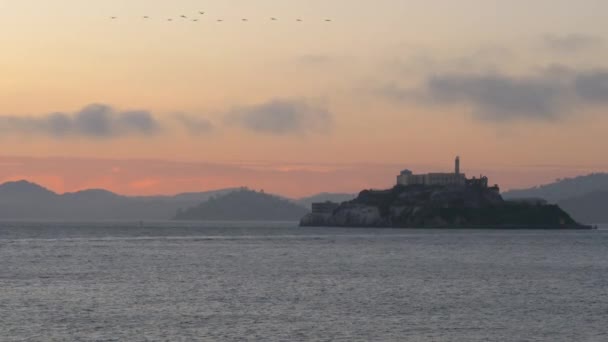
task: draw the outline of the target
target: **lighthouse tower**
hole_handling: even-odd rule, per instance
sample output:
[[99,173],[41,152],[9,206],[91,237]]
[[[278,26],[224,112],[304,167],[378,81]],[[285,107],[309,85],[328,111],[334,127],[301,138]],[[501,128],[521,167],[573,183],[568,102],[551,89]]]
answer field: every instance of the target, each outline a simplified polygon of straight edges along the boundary
[[456,175],[460,175],[460,158],[458,155],[455,160],[455,173]]

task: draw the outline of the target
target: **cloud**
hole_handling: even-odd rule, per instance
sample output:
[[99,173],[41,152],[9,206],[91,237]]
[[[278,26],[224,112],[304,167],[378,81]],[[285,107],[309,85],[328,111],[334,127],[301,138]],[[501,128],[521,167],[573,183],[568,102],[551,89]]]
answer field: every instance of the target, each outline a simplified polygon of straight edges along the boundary
[[416,49],[415,47],[411,48],[411,52],[405,52],[401,55],[385,59],[384,66],[387,72],[392,74],[399,73],[408,77],[440,71],[442,72],[453,71],[494,70],[498,69],[500,65],[507,65],[518,61],[519,57],[517,53],[503,45],[491,44],[484,44],[479,47],[466,54],[451,56],[446,55],[445,51],[422,48]]
[[56,138],[60,138],[76,136],[102,139],[126,136],[139,135],[148,136],[158,134],[161,130],[161,125],[149,111],[117,111],[108,105],[100,104],[91,104],[74,113],[65,113],[59,112],[38,116],[31,116],[27,117],[6,115],[0,117],[0,132],[9,133],[19,133],[44,135]]
[[497,74],[479,75],[456,74],[434,76],[428,79],[426,87],[427,94],[433,101],[444,104],[461,103],[474,105],[474,112],[479,118],[494,120],[503,120],[521,117],[543,119],[551,119],[558,115],[565,105],[562,100],[566,94],[565,89],[549,75],[538,77],[513,78]]
[[560,119],[573,112],[574,108],[602,105],[608,104],[608,71],[602,70],[582,71],[561,67],[552,67],[533,74],[521,76],[513,76],[502,73],[439,73],[426,77],[424,81],[413,89],[404,88],[394,83],[379,89],[379,93],[394,100],[443,106],[450,105],[461,105],[469,107],[476,118],[493,121],[505,121],[518,119],[551,120]]
[[548,34],[542,37],[542,46],[556,52],[574,52],[586,49],[602,46],[604,42],[601,38],[589,35],[581,34],[555,35],[553,34]]
[[608,70],[600,70],[596,71],[581,73],[576,79],[575,83],[577,94],[583,99],[597,103],[601,103],[608,104]]
[[190,115],[182,113],[176,113],[173,118],[179,123],[192,135],[200,135],[204,134],[209,133],[214,130],[213,124],[208,120],[204,118]]
[[226,114],[226,122],[230,124],[235,124],[255,132],[276,135],[301,134],[314,133],[326,133],[331,129],[333,120],[331,113],[324,107],[302,100],[276,99],[265,103],[245,107],[235,108]]

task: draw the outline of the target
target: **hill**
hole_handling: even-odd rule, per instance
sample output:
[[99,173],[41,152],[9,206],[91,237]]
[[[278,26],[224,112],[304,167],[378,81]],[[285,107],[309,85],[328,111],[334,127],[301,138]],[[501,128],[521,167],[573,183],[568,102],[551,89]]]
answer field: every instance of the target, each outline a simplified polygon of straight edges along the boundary
[[288,200],[275,196],[253,191],[246,189],[242,189],[218,197],[214,197],[206,202],[202,203],[197,206],[183,211],[179,211],[175,217],[176,220],[207,220],[261,221],[296,221],[308,213],[307,209]]
[[23,180],[19,181],[9,182],[0,185],[0,199],[9,199],[14,200],[18,199],[29,200],[48,199],[57,197],[55,193],[37,184],[33,183]]
[[559,205],[571,214],[575,219],[588,224],[608,223],[608,191],[596,191],[584,195],[563,200],[559,202]]
[[212,197],[234,191],[234,189],[229,189],[206,192],[181,194],[173,196],[150,196],[132,197],[119,195],[102,189],[93,189],[63,194],[58,194],[34,183],[26,181],[18,181],[0,184],[0,219],[6,220],[39,219],[74,220],[167,220],[173,217],[178,209],[191,207],[207,200]]
[[593,192],[602,191],[608,191],[608,173],[595,173],[593,174],[571,178],[562,179],[550,184],[524,189],[514,190],[503,193],[504,199],[525,198],[542,198],[551,203],[557,203],[563,200],[579,197]]

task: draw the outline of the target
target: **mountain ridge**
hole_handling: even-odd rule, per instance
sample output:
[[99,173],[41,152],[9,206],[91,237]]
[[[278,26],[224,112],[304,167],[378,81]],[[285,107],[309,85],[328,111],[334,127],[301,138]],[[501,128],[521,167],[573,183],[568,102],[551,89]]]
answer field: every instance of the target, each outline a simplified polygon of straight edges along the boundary
[[[134,196],[123,195],[104,189],[85,189],[72,192],[58,193],[36,183],[26,180],[17,180],[0,184],[0,219],[4,220],[19,219],[102,220],[167,220],[173,218],[179,209],[183,210],[200,205],[213,197],[244,189],[239,187],[197,192],[186,192],[172,195]],[[562,179],[555,182],[525,189],[514,190],[503,193],[504,199],[531,198],[542,198],[559,205],[572,215],[578,221],[590,224],[608,222],[608,173],[594,173],[571,178]],[[329,201],[341,203],[354,199],[356,194],[326,192],[310,196],[293,199],[276,195],[281,198],[306,208],[310,210],[311,203]]]
[[559,201],[558,205],[571,214],[571,216],[577,220],[590,224],[608,223],[608,191],[604,190],[592,192],[579,196]]
[[542,198],[551,203],[556,203],[560,201],[579,196],[596,191],[608,191],[608,173],[590,173],[592,174],[582,175],[575,177],[558,179],[554,182],[528,188],[520,189],[514,189],[503,193],[504,199],[525,198]]
[[6,182],[0,185],[0,219],[8,220],[13,219],[44,219],[85,220],[168,220],[181,208],[189,207],[205,201],[216,195],[233,191],[237,188],[232,188],[200,192],[181,193],[174,195],[142,196],[125,196],[103,189],[87,189],[59,194],[35,183],[25,180]]

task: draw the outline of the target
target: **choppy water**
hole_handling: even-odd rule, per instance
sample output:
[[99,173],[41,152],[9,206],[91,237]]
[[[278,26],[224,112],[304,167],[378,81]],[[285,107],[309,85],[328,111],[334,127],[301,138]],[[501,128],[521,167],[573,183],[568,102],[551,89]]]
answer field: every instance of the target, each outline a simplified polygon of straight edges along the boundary
[[145,225],[122,223],[1,223],[0,231],[0,341],[17,341],[332,341],[608,341],[608,231],[496,231],[300,229],[290,224],[207,224],[203,226],[169,223]]

